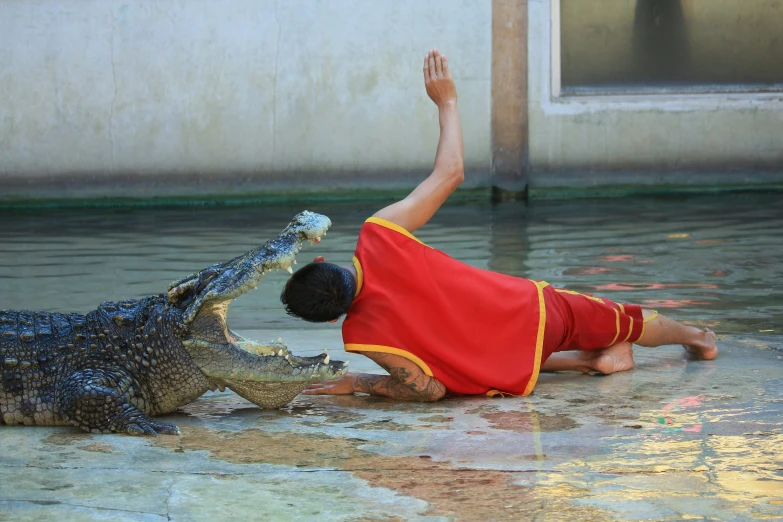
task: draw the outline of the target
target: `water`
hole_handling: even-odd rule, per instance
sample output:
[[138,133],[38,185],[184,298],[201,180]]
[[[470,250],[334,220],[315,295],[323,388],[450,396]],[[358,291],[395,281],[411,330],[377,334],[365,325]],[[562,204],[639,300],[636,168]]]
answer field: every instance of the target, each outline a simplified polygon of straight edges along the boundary
[[[551,284],[650,307],[691,324],[709,325],[721,333],[756,333],[772,330],[779,335],[783,327],[783,206],[777,193],[669,198],[537,201],[530,203],[468,203],[447,205],[417,234],[422,241],[474,266],[547,281]],[[298,257],[300,264],[322,254],[330,261],[349,265],[360,224],[384,203],[357,203],[233,207],[145,208],[102,210],[94,209],[0,213],[0,308],[27,309],[86,313],[102,301],[137,297],[164,292],[171,281],[254,248],[280,231],[295,213],[305,208],[329,215],[334,226],[321,244],[305,248]],[[257,289],[235,301],[229,312],[229,324],[236,330],[283,327],[321,328],[286,316],[277,298],[288,275],[278,272],[267,275]]]

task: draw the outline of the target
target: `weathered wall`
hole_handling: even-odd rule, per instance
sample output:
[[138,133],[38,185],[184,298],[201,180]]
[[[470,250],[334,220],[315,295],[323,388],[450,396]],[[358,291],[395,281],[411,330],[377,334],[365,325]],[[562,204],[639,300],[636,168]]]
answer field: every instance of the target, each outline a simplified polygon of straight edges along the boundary
[[376,186],[407,182],[431,168],[438,135],[437,111],[426,96],[420,71],[424,54],[436,45],[449,56],[460,92],[467,168],[482,174],[471,177],[473,183],[488,183],[490,146],[491,2],[444,0],[231,0],[6,0],[0,3],[0,178],[5,194],[35,192],[59,184],[67,176],[98,188],[99,193],[134,190],[155,176],[159,191],[177,193],[177,187],[195,178],[218,185],[238,175],[251,187],[349,187],[355,182]]
[[[619,97],[557,97],[552,95],[551,0],[529,0],[529,106],[531,187],[535,189],[548,186],[605,183],[698,183],[709,186],[712,179],[721,183],[753,183],[770,179],[769,175],[720,176],[714,173],[731,169],[783,169],[783,94],[760,94],[650,95]],[[625,173],[638,170],[657,173],[636,176],[621,174],[595,175],[596,172]],[[692,172],[690,177],[681,176],[683,171]]]

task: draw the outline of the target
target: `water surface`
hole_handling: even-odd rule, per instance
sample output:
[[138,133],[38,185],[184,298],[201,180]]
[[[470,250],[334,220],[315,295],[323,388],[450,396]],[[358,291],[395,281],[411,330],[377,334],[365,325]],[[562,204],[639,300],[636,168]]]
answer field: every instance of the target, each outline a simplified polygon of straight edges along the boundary
[[[424,242],[474,266],[547,281],[551,284],[650,307],[689,323],[710,325],[721,333],[753,333],[783,330],[783,206],[777,193],[666,198],[535,201],[531,203],[461,203],[446,206],[417,234]],[[8,211],[0,213],[0,308],[37,309],[65,312],[88,312],[102,301],[134,298],[164,292],[168,282],[254,248],[280,231],[295,213],[306,208],[329,215],[334,225],[321,244],[305,248],[298,258],[300,264],[322,254],[328,261],[349,264],[361,222],[384,204],[376,202],[228,207],[205,207]],[[277,327],[321,328],[286,316],[277,298],[288,275],[278,271],[265,277],[259,288],[233,303],[228,321],[235,330]]]

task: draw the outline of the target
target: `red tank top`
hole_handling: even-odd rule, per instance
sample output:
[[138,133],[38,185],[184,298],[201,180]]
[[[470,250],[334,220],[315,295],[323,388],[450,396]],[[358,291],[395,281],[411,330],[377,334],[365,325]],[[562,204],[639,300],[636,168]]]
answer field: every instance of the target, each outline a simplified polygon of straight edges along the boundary
[[360,233],[354,259],[358,277],[357,294],[343,324],[343,337],[346,351],[384,352],[399,355],[416,363],[425,373],[438,379],[452,392],[464,394],[495,394],[499,392],[520,395],[528,395],[535,385],[540,367],[546,316],[542,289],[546,284],[472,267],[424,244],[401,226],[373,216],[365,222]]

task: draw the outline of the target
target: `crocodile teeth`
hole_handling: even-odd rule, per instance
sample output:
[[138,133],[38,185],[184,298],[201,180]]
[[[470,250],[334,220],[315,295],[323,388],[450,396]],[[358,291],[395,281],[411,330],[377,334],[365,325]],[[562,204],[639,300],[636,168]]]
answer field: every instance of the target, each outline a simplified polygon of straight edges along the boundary
[[286,268],[286,270],[289,274],[293,275],[293,270],[290,266]]
[[293,265],[297,264],[297,262],[295,258],[292,262],[292,264],[295,264]]
[[282,337],[279,337],[277,341],[277,342],[282,344],[283,340],[282,341]]
[[277,352],[277,356],[282,356],[283,354],[283,350],[281,349]]
[[328,355],[324,358],[323,363],[324,364],[328,364],[330,362],[330,358]]

